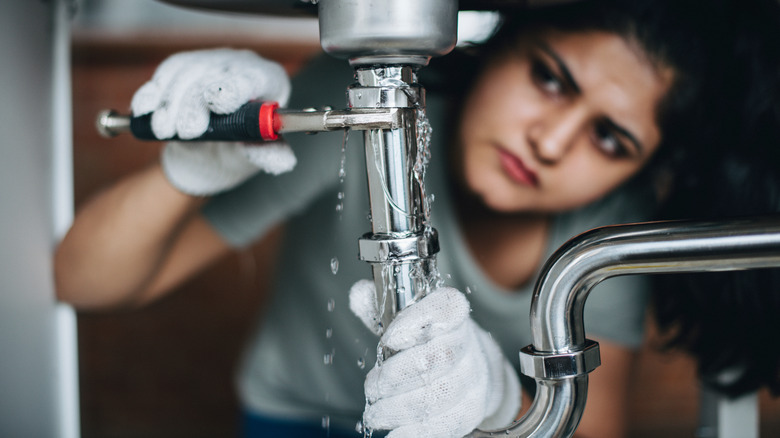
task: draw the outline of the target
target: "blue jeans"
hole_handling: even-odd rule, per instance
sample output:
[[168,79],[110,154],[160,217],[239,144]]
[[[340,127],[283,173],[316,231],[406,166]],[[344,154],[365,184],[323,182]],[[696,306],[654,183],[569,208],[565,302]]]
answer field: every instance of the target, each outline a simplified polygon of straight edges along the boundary
[[[243,438],[356,438],[362,438],[362,433],[358,433],[354,428],[350,430],[338,428],[333,426],[323,427],[322,422],[312,422],[282,419],[267,417],[245,411],[242,416],[242,428],[241,429]],[[372,438],[379,438],[385,435],[385,433],[374,433]]]

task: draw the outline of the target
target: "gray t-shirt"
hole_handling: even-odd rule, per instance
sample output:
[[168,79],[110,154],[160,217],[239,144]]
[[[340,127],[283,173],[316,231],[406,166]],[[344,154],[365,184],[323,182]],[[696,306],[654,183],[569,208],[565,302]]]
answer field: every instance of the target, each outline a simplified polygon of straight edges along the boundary
[[[245,408],[266,415],[300,419],[318,419],[327,415],[331,423],[353,428],[364,409],[363,380],[375,362],[377,340],[348,309],[348,290],[355,281],[371,276],[369,264],[358,260],[357,238],[371,229],[361,132],[350,134],[344,151],[344,133],[286,136],[300,161],[293,172],[279,176],[259,175],[240,187],[213,199],[203,210],[207,218],[224,239],[237,248],[251,243],[277,222],[286,221],[285,238],[272,300],[246,350],[237,383]],[[502,290],[488,279],[470,254],[454,214],[454,202],[447,190],[445,172],[444,101],[428,96],[428,113],[433,128],[432,159],[426,183],[428,192],[436,194],[432,209],[432,224],[439,232],[441,251],[438,257],[439,269],[447,284],[466,292],[473,309],[472,317],[499,342],[507,358],[519,368],[518,350],[531,343],[529,312],[533,282],[515,291]],[[641,343],[646,289],[643,277],[615,277],[595,287],[586,305],[586,332],[589,338],[603,339],[633,347]],[[546,250],[547,256],[574,235],[598,226],[636,221],[646,217],[647,208],[626,190],[621,190],[580,210],[555,217]],[[353,74],[345,62],[319,58],[294,80],[295,93],[289,107],[343,106],[344,92]],[[346,175],[342,182],[339,177],[342,160]],[[332,261],[338,260],[338,272],[332,272]]]

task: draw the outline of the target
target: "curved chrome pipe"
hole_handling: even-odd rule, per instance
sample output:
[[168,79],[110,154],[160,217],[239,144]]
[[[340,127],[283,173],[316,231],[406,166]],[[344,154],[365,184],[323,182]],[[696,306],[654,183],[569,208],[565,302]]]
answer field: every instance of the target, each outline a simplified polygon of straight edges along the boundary
[[537,285],[531,311],[533,342],[536,351],[563,352],[581,349],[585,342],[583,319],[583,308],[588,294],[593,286],[610,277],[621,275],[739,270],[780,266],[780,218],[750,218],[717,222],[662,222],[603,227],[589,231],[571,240],[557,251],[548,262]]
[[531,308],[533,344],[520,352],[523,372],[537,379],[537,396],[529,411],[522,419],[505,429],[494,431],[474,431],[469,437],[570,437],[581,419],[587,393],[587,373],[598,365],[593,359],[592,342],[585,339],[583,309],[591,288],[607,278],[620,275],[720,271],[780,267],[780,216],[711,222],[661,222],[601,227],[577,236],[562,246],[548,261],[536,286]]

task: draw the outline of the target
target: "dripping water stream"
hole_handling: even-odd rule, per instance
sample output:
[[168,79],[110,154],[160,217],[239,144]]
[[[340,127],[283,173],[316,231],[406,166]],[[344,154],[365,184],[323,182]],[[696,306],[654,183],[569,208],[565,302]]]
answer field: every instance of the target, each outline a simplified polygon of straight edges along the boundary
[[[429,237],[434,233],[431,223],[431,209],[434,198],[433,194],[429,195],[425,189],[425,176],[431,157],[430,145],[432,129],[424,109],[419,107],[415,112],[416,148],[411,148],[410,153],[416,155],[407,157],[408,162],[413,163],[410,187],[416,187],[419,192],[421,200],[420,211],[415,210],[410,212],[398,205],[391,195],[385,179],[379,152],[384,147],[383,136],[373,136],[374,141],[372,145],[375,159],[374,164],[382,177],[382,190],[388,205],[405,216],[418,215],[422,218],[422,232]],[[444,282],[437,268],[435,255],[427,259],[421,259],[405,263],[412,263],[408,274],[415,287],[420,293],[417,297],[422,297],[431,290],[442,286]],[[392,262],[382,264],[381,272],[383,288],[379,305],[379,315],[383,315],[389,302],[389,294],[396,293],[396,274],[400,268]],[[388,352],[380,340],[377,346],[376,353],[376,366],[380,371]],[[371,438],[374,431],[365,426],[365,417],[361,425],[364,438]],[[366,398],[366,409],[370,403]]]

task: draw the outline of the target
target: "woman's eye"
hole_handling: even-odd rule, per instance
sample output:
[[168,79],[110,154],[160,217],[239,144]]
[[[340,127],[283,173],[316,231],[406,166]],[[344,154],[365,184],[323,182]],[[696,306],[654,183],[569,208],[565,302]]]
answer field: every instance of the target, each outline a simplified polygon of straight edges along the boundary
[[549,68],[540,61],[535,61],[532,66],[532,74],[534,83],[544,92],[549,94],[556,95],[562,93],[564,90],[564,85]]
[[599,123],[595,126],[594,142],[595,140],[596,145],[602,153],[611,158],[622,158],[629,155],[627,148],[623,145],[614,133],[605,124]]

